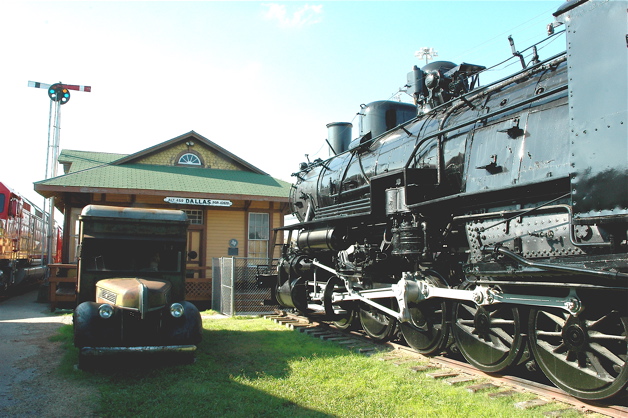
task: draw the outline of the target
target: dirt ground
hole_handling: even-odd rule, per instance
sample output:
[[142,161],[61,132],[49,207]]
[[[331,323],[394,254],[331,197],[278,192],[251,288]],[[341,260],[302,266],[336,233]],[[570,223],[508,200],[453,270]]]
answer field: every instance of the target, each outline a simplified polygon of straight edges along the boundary
[[65,323],[71,323],[71,316],[52,315],[49,311],[49,305],[45,303],[37,303],[37,289],[10,298],[0,302],[0,417],[94,417],[98,398],[97,390],[82,383],[61,377],[56,370],[64,354],[60,342],[49,342],[49,337],[56,334],[59,327]]

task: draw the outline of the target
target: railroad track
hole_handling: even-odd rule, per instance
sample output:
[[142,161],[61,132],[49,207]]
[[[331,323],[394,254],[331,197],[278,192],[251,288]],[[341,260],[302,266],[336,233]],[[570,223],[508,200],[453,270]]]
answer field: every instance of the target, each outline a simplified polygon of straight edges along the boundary
[[476,393],[493,389],[487,394],[490,398],[512,396],[518,393],[526,393],[535,395],[534,399],[514,404],[518,409],[527,409],[549,404],[557,407],[544,415],[559,417],[574,411],[584,414],[594,413],[613,418],[628,418],[628,409],[625,398],[607,403],[597,402],[585,402],[568,395],[558,388],[510,375],[488,374],[474,368],[467,363],[442,356],[427,357],[416,352],[407,346],[396,342],[376,343],[360,332],[341,330],[327,323],[316,322],[304,317],[279,311],[276,315],[266,315],[265,318],[316,338],[331,341],[365,355],[386,352],[382,359],[399,366],[407,367],[418,373],[425,373],[427,377],[440,380],[449,385],[464,385],[469,392]]

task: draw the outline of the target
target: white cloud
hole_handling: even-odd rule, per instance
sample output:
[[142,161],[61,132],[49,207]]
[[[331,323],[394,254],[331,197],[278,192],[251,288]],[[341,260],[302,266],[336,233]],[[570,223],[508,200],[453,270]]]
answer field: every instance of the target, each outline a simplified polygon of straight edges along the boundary
[[286,5],[274,3],[263,4],[267,9],[265,16],[266,19],[277,21],[281,27],[298,28],[319,23],[320,23],[322,19],[323,5],[304,5],[295,10],[288,10]]

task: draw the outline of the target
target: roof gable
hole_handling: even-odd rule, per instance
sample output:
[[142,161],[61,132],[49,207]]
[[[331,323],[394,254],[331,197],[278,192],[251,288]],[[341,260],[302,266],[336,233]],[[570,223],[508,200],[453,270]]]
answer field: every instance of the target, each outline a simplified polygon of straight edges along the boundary
[[205,168],[209,168],[225,170],[235,170],[250,171],[259,174],[268,174],[240,158],[194,131],[191,131],[187,133],[130,155],[126,155],[119,159],[111,162],[114,165],[137,164],[142,164],[172,166],[176,165],[180,156],[187,152],[192,152],[200,157]]
[[[138,193],[160,195],[223,198],[239,198],[280,201],[287,202],[292,184],[274,178],[200,135],[193,131],[133,154],[120,154],[69,150],[62,150],[58,160],[64,167],[64,175],[41,181],[35,183],[35,190],[46,197],[52,196],[56,193],[110,193],[133,194]],[[205,160],[203,168],[187,165],[176,164],[176,156],[186,152],[190,147]]]

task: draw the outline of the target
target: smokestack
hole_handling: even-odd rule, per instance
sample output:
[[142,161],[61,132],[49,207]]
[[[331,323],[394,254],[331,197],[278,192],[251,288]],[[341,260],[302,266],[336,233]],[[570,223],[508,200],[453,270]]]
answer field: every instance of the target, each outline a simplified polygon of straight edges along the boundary
[[328,145],[330,146],[329,155],[332,156],[336,154],[339,154],[347,150],[351,141],[352,128],[352,124],[348,122],[334,122],[326,125],[328,129]]

